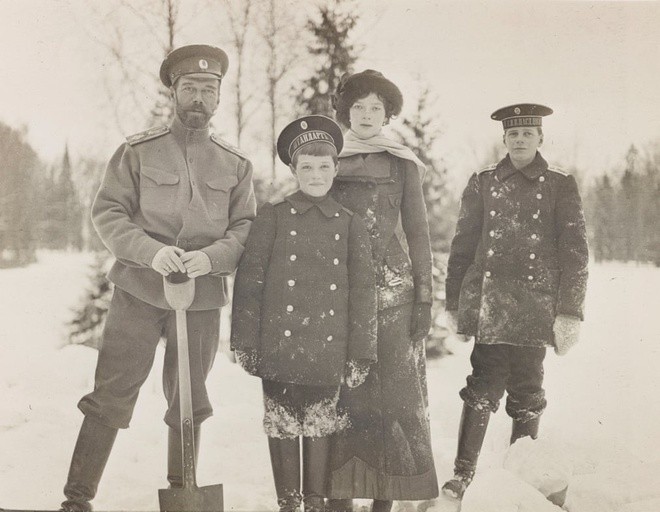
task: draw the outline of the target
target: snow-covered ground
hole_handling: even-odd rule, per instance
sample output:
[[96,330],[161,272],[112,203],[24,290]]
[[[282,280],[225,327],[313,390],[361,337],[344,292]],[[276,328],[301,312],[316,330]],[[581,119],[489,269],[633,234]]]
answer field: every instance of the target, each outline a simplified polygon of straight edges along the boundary
[[[543,418],[540,440],[508,446],[510,421],[502,408],[492,419],[481,456],[479,471],[464,500],[462,512],[528,512],[559,511],[534,486],[548,489],[566,480],[570,483],[565,509],[574,512],[654,512],[660,510],[660,401],[657,397],[660,362],[660,268],[618,264],[592,265],[586,317],[581,343],[562,359],[549,350],[546,362],[546,387],[549,406]],[[73,446],[82,417],[76,407],[77,400],[92,388],[96,351],[85,347],[65,345],[63,324],[82,295],[92,257],[78,254],[42,253],[39,263],[23,269],[0,270],[0,508],[58,508]],[[266,439],[261,429],[261,397],[259,381],[243,372],[222,355],[208,380],[216,415],[204,424],[198,481],[200,485],[224,483],[226,510],[276,510]],[[157,489],[165,487],[166,428],[162,421],[165,405],[161,390],[162,349],[158,352],[152,373],[143,388],[130,429],[120,432],[95,501],[96,510],[158,510]],[[435,459],[440,482],[451,475],[461,403],[457,394],[469,369],[468,355],[471,345],[455,342],[453,356],[429,363],[429,388]],[[451,510],[450,503],[437,501],[433,510]]]

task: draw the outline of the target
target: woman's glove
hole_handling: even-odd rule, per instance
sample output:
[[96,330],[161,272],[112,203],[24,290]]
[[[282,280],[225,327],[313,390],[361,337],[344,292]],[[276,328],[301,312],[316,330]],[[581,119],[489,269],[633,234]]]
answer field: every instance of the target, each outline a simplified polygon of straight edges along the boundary
[[415,342],[420,341],[426,337],[429,334],[432,324],[431,303],[422,302],[413,304],[410,331],[411,339]]
[[257,350],[253,349],[246,350],[235,350],[235,356],[238,363],[247,373],[254,376],[258,376],[259,359],[260,359],[259,355]]
[[567,315],[557,315],[553,325],[553,329],[555,340],[555,353],[561,356],[565,355],[570,349],[574,345],[579,341],[580,327],[581,322],[579,318]]
[[367,377],[370,369],[371,361],[366,359],[360,359],[356,360],[349,360],[346,362],[345,377],[345,383],[350,388],[355,388],[363,384]]

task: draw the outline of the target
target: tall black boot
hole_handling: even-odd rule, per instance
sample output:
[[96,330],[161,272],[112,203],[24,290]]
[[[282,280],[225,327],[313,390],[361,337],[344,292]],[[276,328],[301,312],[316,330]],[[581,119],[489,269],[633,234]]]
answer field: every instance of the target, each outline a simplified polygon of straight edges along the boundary
[[315,438],[303,437],[303,499],[305,512],[325,512],[325,506],[326,484],[328,474],[329,452],[329,438],[325,437]]
[[459,431],[457,456],[455,460],[454,478],[445,483],[442,488],[445,495],[461,500],[466,489],[471,482],[475,473],[477,462],[486,432],[491,411],[474,409],[464,403]]
[[353,500],[349,498],[350,499],[331,499],[327,500],[326,507],[326,511],[333,512],[353,512]]
[[510,442],[511,445],[517,440],[523,437],[530,437],[533,439],[537,439],[538,435],[540,420],[540,415],[525,421],[519,420],[513,420],[512,432]]
[[374,499],[372,503],[371,512],[390,512],[393,505],[393,501],[389,500],[384,500]]
[[97,489],[116,437],[118,429],[104,425],[86,416],[83,421],[74,450],[67,479],[64,489],[64,493],[67,499],[62,504],[62,510],[68,512],[88,512],[92,510],[91,500],[95,497]]
[[[182,440],[181,432],[170,427],[168,430],[168,471],[167,478],[170,488],[183,488]],[[193,431],[195,455],[195,467],[199,459],[200,431],[200,425],[195,425]]]
[[293,439],[283,439],[268,437],[271,462],[278,501],[279,512],[298,512],[302,498],[300,491],[300,453],[299,440],[297,437]]

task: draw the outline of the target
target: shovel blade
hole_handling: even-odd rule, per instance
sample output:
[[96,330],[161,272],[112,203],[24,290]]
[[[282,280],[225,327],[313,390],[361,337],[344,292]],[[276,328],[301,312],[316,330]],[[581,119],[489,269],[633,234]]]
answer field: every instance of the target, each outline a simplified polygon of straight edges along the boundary
[[182,488],[174,489],[159,489],[159,500],[161,512],[223,512],[223,484],[210,485],[212,486]]

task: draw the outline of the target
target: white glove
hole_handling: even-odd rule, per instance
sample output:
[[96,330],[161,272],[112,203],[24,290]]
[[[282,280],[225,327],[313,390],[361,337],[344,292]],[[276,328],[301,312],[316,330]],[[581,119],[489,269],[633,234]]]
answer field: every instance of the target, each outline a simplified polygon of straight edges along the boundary
[[209,257],[204,251],[189,251],[191,252],[186,252],[180,257],[185,267],[188,277],[193,278],[199,277],[207,274],[211,272],[212,268],[211,262]]
[[553,325],[554,338],[555,336],[555,353],[561,356],[567,354],[571,347],[579,341],[580,327],[581,322],[579,318],[567,315],[557,315]]
[[164,246],[156,253],[151,263],[152,268],[163,276],[167,276],[174,272],[186,273],[186,268],[180,257],[185,251],[182,249],[175,246]]

